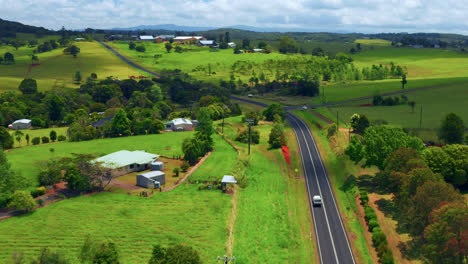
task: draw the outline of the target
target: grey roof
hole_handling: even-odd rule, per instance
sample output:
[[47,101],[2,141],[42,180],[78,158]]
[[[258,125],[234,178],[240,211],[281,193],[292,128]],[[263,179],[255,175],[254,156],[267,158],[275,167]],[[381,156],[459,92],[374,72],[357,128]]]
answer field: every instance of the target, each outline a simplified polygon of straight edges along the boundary
[[171,121],[174,125],[176,125],[187,124],[192,125],[192,122],[190,120],[182,118],[177,118],[179,119],[175,119]]
[[203,45],[212,45],[214,44],[214,40],[200,40],[199,43]]
[[151,35],[141,35],[139,38],[142,40],[152,40],[155,38]]
[[153,165],[160,165],[164,163],[161,161],[154,161],[150,163]]
[[159,158],[159,155],[154,154],[143,151],[134,151],[120,150],[122,151],[115,152],[108,155],[103,156],[94,160],[96,162],[100,162],[105,167],[114,169],[124,167],[133,164],[148,164],[155,160],[155,159]]
[[235,176],[228,175],[224,175],[222,181],[222,183],[237,183],[237,182],[234,177]]
[[137,175],[140,175],[146,178],[151,179],[154,177],[166,175],[163,172],[159,171],[149,171],[151,172],[142,173]]
[[26,124],[31,123],[31,120],[27,119],[20,119],[15,121],[11,124],[23,123]]

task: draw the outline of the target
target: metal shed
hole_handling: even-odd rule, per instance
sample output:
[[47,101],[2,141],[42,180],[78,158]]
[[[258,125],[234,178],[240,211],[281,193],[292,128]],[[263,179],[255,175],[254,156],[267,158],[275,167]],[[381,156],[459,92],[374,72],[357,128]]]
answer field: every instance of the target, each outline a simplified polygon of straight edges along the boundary
[[31,126],[31,120],[27,119],[21,119],[13,122],[9,127],[10,128],[15,130],[24,129],[29,129]]
[[160,161],[155,161],[151,163],[151,170],[154,171],[162,171],[164,168],[164,163]]
[[158,188],[163,184],[165,184],[165,175],[163,172],[159,171],[151,171],[145,173],[139,174],[136,176],[137,180],[137,186],[143,187],[146,188]]

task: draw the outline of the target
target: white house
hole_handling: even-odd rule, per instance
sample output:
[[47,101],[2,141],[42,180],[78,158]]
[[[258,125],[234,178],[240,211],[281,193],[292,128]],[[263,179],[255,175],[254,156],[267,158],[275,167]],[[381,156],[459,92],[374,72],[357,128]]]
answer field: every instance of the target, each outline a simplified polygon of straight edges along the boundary
[[197,125],[199,121],[195,120],[191,120],[183,118],[178,118],[165,123],[166,127],[166,131],[189,131],[193,130],[193,127]]
[[100,163],[102,167],[113,169],[120,172],[119,174],[126,174],[130,172],[141,171],[150,168],[150,164],[159,158],[159,155],[154,154],[143,151],[133,151],[121,150],[101,157],[94,160],[94,162]]
[[156,39],[151,35],[142,35],[138,37],[140,38],[139,39],[143,41],[152,41]]
[[27,119],[20,119],[15,121],[7,127],[10,127],[8,128],[16,130],[23,129],[29,129],[31,126],[31,120]]
[[198,46],[211,46],[216,44],[214,40],[199,40]]
[[228,45],[229,48],[235,48],[236,47],[236,43],[232,42],[229,42]]

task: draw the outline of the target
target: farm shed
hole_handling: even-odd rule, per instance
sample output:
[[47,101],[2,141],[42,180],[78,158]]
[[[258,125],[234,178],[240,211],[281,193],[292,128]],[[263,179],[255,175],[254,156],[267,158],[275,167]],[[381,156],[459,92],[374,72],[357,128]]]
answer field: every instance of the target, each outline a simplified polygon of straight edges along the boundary
[[[179,131],[189,131],[193,130],[194,124],[191,120],[182,118],[178,118],[165,123],[166,127],[166,130]],[[198,121],[195,120],[193,120],[194,122],[196,121],[196,124],[198,124]]]
[[227,190],[227,184],[237,184],[237,181],[236,181],[234,176],[228,175],[224,175],[222,181],[221,181],[223,193],[224,192]]
[[119,171],[121,175],[131,172],[140,171],[148,169],[151,163],[159,158],[159,155],[154,154],[143,151],[134,151],[120,150],[122,151],[115,152],[108,155],[103,156],[93,161],[101,163],[103,167],[114,169]]
[[163,172],[159,171],[151,171],[145,173],[139,174],[136,176],[137,180],[137,186],[143,187],[146,188],[158,188],[163,184],[165,184],[165,175]]
[[151,170],[154,171],[162,171],[164,168],[164,163],[160,161],[155,161],[151,163]]
[[173,37],[174,42],[179,42],[183,43],[188,42],[200,40],[205,38],[201,36],[178,36],[174,38]]
[[138,37],[141,39],[139,40],[148,41],[152,41],[156,39],[151,35],[142,35]]
[[198,44],[198,46],[211,46],[216,44],[214,40],[200,40]]
[[228,45],[229,48],[235,48],[236,47],[236,43],[232,42],[229,42]]
[[31,126],[31,120],[27,119],[20,119],[15,121],[7,127],[10,127],[8,128],[16,130],[25,129],[29,129]]

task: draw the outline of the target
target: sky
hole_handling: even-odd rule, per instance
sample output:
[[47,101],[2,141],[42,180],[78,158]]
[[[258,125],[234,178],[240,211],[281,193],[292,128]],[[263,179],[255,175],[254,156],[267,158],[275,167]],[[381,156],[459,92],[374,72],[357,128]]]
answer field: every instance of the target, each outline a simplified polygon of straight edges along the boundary
[[244,25],[264,28],[299,29],[321,32],[353,32],[368,33],[391,32],[435,32],[468,34],[468,5],[459,0],[268,0],[131,0],[0,0],[0,18],[56,30],[64,26],[68,29],[101,28],[105,29],[143,25],[173,24],[187,26],[223,27],[237,25]]

